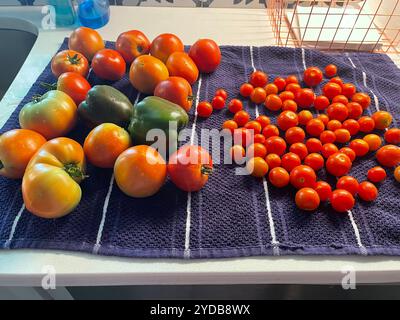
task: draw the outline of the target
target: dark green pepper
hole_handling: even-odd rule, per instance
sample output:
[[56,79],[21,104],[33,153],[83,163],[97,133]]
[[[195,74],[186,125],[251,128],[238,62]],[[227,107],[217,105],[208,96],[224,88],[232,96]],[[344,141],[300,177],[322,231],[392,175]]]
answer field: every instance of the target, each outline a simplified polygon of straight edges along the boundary
[[161,129],[165,134],[167,144],[166,151],[176,149],[178,136],[179,132],[186,126],[189,120],[188,116],[185,110],[178,105],[159,97],[153,96],[148,96],[134,106],[133,113],[128,130],[132,138],[132,141],[135,145],[142,144],[152,145],[155,141],[148,141],[146,138],[148,132],[153,129]]
[[133,106],[129,99],[122,93],[113,87],[105,85],[96,85],[88,93],[85,101],[80,104],[78,108],[78,114],[88,125],[93,127],[103,123],[113,123],[125,128],[129,123],[131,116],[132,116]]

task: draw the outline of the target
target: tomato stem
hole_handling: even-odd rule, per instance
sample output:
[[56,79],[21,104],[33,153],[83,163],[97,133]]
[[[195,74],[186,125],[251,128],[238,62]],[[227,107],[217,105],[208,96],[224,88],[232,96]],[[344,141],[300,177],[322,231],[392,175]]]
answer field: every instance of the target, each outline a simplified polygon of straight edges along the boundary
[[206,175],[210,175],[212,173],[213,169],[210,165],[202,165],[201,170],[201,174]]
[[69,62],[73,65],[79,64],[79,62],[81,59],[82,58],[78,58],[78,54],[76,54],[73,56],[72,57],[68,54],[67,58]]
[[188,95],[187,99],[189,100],[187,101],[192,101],[196,98],[195,97],[194,95]]
[[78,167],[76,163],[69,163],[64,165],[64,170],[74,179],[82,180],[88,177],[88,176],[84,174],[82,170]]
[[1,171],[4,167],[4,166],[1,160],[0,161],[0,169]]
[[37,103],[41,101],[42,95],[36,94],[32,96],[32,101],[35,103]]
[[41,82],[40,85],[45,88],[49,90],[56,90],[57,88],[57,83],[49,84],[50,83]]

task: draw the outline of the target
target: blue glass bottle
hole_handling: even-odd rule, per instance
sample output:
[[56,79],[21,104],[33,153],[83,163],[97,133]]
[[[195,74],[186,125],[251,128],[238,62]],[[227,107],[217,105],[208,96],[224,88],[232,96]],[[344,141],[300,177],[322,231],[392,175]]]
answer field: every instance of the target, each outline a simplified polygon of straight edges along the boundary
[[78,0],[78,5],[77,12],[78,18],[80,22],[83,26],[95,29],[99,28],[107,24],[109,20],[110,14],[110,8],[108,0]]

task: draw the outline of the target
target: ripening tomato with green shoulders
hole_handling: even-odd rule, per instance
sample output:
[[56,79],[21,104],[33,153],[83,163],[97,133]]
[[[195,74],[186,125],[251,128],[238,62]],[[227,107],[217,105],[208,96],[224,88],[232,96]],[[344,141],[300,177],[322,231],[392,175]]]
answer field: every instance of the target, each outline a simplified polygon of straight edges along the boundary
[[86,177],[85,172],[85,158],[83,149],[80,144],[73,140],[68,138],[61,137],[49,141],[42,145],[41,147],[28,163],[22,182],[22,192],[25,205],[28,211],[42,218],[59,218],[73,211],[80,202],[82,192],[79,183]]

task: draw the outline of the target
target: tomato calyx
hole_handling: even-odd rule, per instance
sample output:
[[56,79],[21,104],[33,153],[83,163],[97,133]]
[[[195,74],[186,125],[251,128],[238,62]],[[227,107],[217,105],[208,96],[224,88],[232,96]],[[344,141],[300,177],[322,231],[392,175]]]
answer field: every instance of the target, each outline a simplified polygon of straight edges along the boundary
[[207,175],[207,176],[211,174],[213,170],[212,166],[208,165],[202,165],[201,168],[201,174],[203,175]]
[[33,95],[31,100],[33,103],[37,103],[41,101],[42,99],[42,95],[36,94],[34,95]]
[[4,167],[4,165],[0,159],[0,169],[1,171]]
[[190,103],[190,101],[194,101],[196,97],[193,95],[188,95],[187,99]]
[[56,90],[57,88],[57,83],[50,84],[50,83],[41,82],[40,85],[41,86],[46,89],[51,90]]
[[81,58],[78,57],[78,54],[74,54],[73,56],[70,56],[68,53],[67,58],[68,62],[72,64],[73,65],[78,65],[80,62]]
[[64,165],[63,169],[75,180],[81,181],[82,180],[89,177],[89,176],[84,174],[84,172],[80,169],[76,163],[68,163]]

